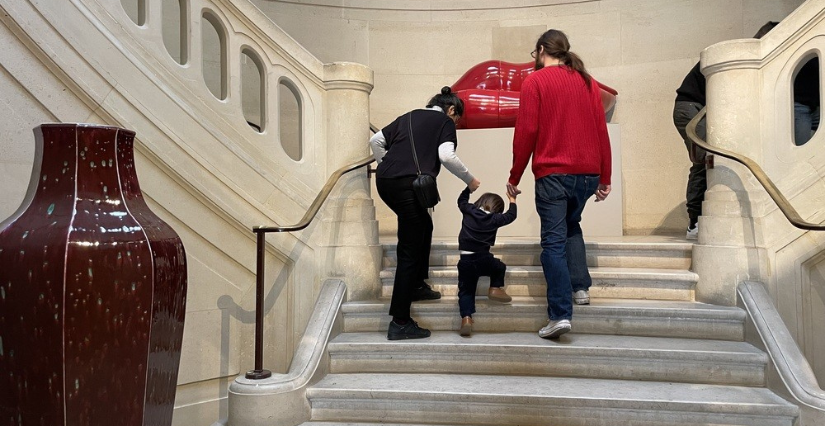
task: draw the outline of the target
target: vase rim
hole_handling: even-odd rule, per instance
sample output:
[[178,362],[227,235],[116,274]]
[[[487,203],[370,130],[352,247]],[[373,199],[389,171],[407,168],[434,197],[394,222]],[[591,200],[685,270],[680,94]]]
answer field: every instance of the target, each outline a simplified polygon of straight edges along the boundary
[[52,123],[42,123],[34,128],[57,128],[61,127],[68,128],[75,127],[94,128],[109,129],[121,131],[134,136],[136,133],[135,131],[123,128],[117,126],[105,125],[93,123],[69,122],[61,123],[63,122],[56,122]]

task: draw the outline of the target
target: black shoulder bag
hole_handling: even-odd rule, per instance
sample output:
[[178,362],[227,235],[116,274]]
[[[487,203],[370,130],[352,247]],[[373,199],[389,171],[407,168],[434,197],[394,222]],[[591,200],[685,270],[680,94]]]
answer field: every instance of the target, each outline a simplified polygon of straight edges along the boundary
[[418,175],[413,182],[413,189],[419,204],[426,208],[433,208],[440,200],[435,177],[426,174],[422,174],[420,168],[416,152],[413,134],[412,123],[412,115],[410,112],[409,119],[410,143]]

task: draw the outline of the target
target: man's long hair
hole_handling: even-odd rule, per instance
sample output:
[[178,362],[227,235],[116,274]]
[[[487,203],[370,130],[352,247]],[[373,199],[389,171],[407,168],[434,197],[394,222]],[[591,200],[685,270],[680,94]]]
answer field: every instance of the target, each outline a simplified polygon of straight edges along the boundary
[[563,64],[579,73],[581,75],[588,87],[590,87],[592,78],[586,70],[585,66],[581,58],[576,54],[570,51],[570,44],[567,37],[562,31],[551,29],[542,34],[536,43],[536,70],[543,68],[543,61],[541,61],[541,52],[552,57],[560,60]]

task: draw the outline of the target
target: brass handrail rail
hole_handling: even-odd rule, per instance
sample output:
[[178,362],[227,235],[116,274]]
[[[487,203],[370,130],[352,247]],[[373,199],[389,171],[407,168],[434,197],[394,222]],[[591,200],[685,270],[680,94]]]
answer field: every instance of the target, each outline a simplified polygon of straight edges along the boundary
[[696,128],[699,122],[706,114],[706,108],[703,108],[688,124],[686,128],[687,135],[692,142],[701,148],[709,152],[737,162],[745,166],[754,176],[766,191],[780,210],[793,226],[803,230],[820,231],[825,230],[825,224],[819,224],[805,221],[794,208],[789,201],[781,192],[778,188],[757,163],[751,159],[743,155],[717,147],[712,146],[700,138],[696,132]]
[[[288,226],[255,226],[252,230],[256,235],[256,315],[255,338],[255,352],[254,369],[245,374],[246,379],[258,380],[267,378],[272,376],[271,370],[263,369],[263,328],[265,261],[265,237],[267,233],[280,232],[291,232],[305,229],[315,217],[338,181],[345,174],[370,164],[376,160],[370,156],[340,168],[331,175],[302,218],[297,224]],[[378,129],[370,123],[370,131],[377,133]]]
[[369,156],[362,159],[356,162],[345,166],[335,171],[328,179],[326,183],[319,193],[302,218],[297,224],[288,226],[257,226],[253,228],[253,232],[258,233],[281,232],[289,232],[302,230],[308,226],[315,217],[328,196],[341,176],[349,172],[368,165],[375,161],[373,157]]

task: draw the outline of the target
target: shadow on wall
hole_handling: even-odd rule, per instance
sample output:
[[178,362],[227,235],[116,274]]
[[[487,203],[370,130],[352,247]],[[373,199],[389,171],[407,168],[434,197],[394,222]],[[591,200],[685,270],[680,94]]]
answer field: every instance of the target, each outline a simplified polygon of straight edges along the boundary
[[[245,309],[229,295],[221,295],[217,301],[217,307],[221,309],[222,316],[221,321],[221,350],[220,371],[227,388],[229,380],[234,378],[229,370],[229,363],[230,351],[238,349],[231,346],[231,318],[233,317],[244,325],[254,325],[256,321],[256,312],[254,308],[250,310]],[[273,312],[273,308],[288,285],[293,267],[291,261],[283,264],[276,276],[267,280],[267,290],[264,296],[264,316]],[[255,285],[251,287],[251,294],[245,295],[244,299],[251,296],[251,306],[255,307]],[[226,407],[221,405],[220,418],[225,418],[229,415],[225,411]],[[303,250],[303,245],[299,244],[295,247],[299,252]],[[250,348],[254,348],[254,336],[250,341]],[[246,339],[239,339],[242,344],[246,344]],[[273,365],[264,365],[272,370]],[[264,334],[271,337],[276,333]],[[263,362],[269,364],[267,358]]]
[[689,221],[684,202],[682,202],[670,210],[662,219],[659,223],[650,233],[650,235],[683,235],[687,227]]

